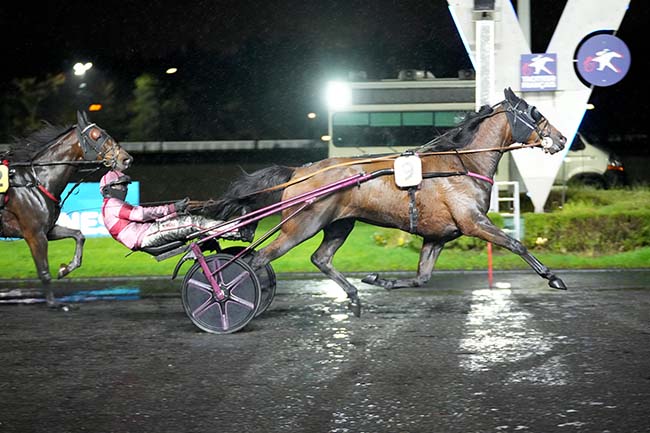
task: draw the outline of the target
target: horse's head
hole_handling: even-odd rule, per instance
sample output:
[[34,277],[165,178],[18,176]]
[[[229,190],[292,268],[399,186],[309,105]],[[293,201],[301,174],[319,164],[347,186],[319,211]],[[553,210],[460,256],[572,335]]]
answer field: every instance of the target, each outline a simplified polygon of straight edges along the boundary
[[526,144],[531,144],[540,143],[545,152],[552,154],[561,151],[564,147],[567,140],[537,109],[535,106],[530,106],[526,101],[521,98],[517,97],[511,89],[508,88],[504,90],[505,98],[505,107],[507,118],[511,128],[513,141]]
[[85,112],[77,112],[77,123],[76,127],[79,144],[83,152],[83,158],[88,161],[100,161],[108,167],[114,170],[125,170],[133,163],[133,157],[127,152],[104,130],[95,124],[90,122]]

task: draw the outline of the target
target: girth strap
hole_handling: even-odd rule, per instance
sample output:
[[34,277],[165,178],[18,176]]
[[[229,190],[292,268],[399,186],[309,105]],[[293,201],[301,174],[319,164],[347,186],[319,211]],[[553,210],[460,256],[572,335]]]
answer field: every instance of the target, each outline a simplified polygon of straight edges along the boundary
[[418,219],[419,215],[416,203],[416,198],[415,194],[419,188],[416,187],[412,187],[408,189],[409,197],[409,233],[415,233],[417,229]]

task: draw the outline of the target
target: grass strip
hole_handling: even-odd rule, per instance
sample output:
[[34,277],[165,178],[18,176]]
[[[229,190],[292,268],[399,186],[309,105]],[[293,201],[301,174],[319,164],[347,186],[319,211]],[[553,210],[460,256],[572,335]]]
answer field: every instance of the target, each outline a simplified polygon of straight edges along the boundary
[[[420,252],[408,246],[380,246],[375,240],[377,232],[385,233],[385,229],[357,222],[353,232],[334,258],[334,265],[343,272],[416,271]],[[111,238],[87,238],[84,250],[83,265],[66,278],[112,277],[117,276],[163,276],[171,274],[180,256],[159,262],[146,253],[139,252],[128,255],[130,251]],[[640,268],[650,267],[650,248],[640,248],[632,251],[600,256],[533,252],[543,263],[552,269]],[[17,279],[36,278],[35,267],[26,243],[22,240],[0,241],[0,279]],[[321,233],[299,245],[271,264],[277,273],[319,272],[310,262],[310,257],[319,245],[322,238]],[[446,270],[479,270],[487,268],[487,253],[485,248],[467,251],[451,248],[443,250],[435,269]],[[70,240],[49,242],[49,256],[51,273],[55,277],[60,263],[69,263],[74,251],[74,242]],[[528,269],[527,265],[522,259],[506,250],[495,247],[494,270]],[[257,233],[258,237],[278,220],[270,218],[260,222]],[[245,244],[224,240],[222,247]],[[190,266],[188,261],[180,272],[185,272]]]

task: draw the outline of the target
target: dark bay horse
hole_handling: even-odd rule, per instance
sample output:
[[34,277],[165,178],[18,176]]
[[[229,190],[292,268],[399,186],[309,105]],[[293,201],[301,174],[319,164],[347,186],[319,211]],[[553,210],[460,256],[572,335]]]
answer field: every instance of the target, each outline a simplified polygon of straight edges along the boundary
[[[311,257],[312,262],[325,274],[340,285],[347,293],[353,310],[358,315],[361,308],[356,289],[332,264],[333,256],[345,241],[357,220],[380,226],[397,228],[424,237],[417,274],[413,279],[384,280],[375,274],[364,278],[364,282],[391,289],[419,286],[429,280],[436,261],[445,243],[462,235],[473,236],[503,247],[520,256],[553,288],[566,289],[564,283],[536,258],[518,241],[508,236],[486,217],[489,208],[493,176],[503,152],[514,143],[543,147],[546,152],[555,153],[563,149],[566,139],[537,109],[516,96],[510,89],[506,89],[504,101],[492,107],[485,106],[455,129],[426,145],[414,150],[421,157],[424,180],[415,188],[401,188],[396,185],[394,176],[381,176],[337,192],[315,202],[281,226],[279,237],[257,253],[251,264],[256,269],[281,256],[300,243],[324,230],[323,241]],[[374,158],[332,158],[299,168],[273,166],[236,179],[221,199],[205,210],[214,209],[213,216],[224,219],[305,193],[327,184],[361,172],[391,171],[396,155],[385,155]],[[290,214],[297,206],[284,210],[283,216]]]
[[76,173],[81,165],[96,165],[98,170],[104,166],[119,170],[127,169],[131,165],[133,158],[111,137],[100,127],[89,121],[85,113],[77,113],[77,124],[67,128],[60,128],[48,125],[19,143],[13,144],[9,152],[1,158],[7,160],[13,173],[5,199],[4,207],[0,205],[0,236],[7,237],[24,238],[29,247],[36,266],[37,273],[42,283],[48,307],[67,307],[56,301],[50,286],[51,279],[48,260],[48,241],[69,238],[74,238],[76,243],[74,255],[70,263],[61,265],[58,272],[58,279],[63,277],[81,265],[83,248],[85,238],[79,230],[56,225],[61,209],[61,195],[72,176]]

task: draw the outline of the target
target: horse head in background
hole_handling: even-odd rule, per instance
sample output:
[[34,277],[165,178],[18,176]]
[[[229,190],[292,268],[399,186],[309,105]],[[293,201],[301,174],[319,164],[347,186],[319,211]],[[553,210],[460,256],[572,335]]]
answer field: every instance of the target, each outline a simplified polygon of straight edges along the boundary
[[25,239],[29,247],[46,296],[47,304],[52,307],[68,307],[56,301],[50,286],[51,279],[48,258],[48,241],[74,237],[76,243],[74,256],[70,263],[61,265],[58,272],[58,279],[63,277],[81,265],[83,249],[84,237],[79,230],[56,225],[61,209],[61,195],[72,176],[76,173],[81,165],[97,166],[97,171],[103,167],[119,170],[125,170],[132,164],[133,158],[104,130],[90,121],[85,113],[77,112],[77,124],[66,128],[55,127],[49,124],[18,143],[14,143],[8,153],[2,158],[9,161],[12,173],[5,206],[0,209],[0,236]]

